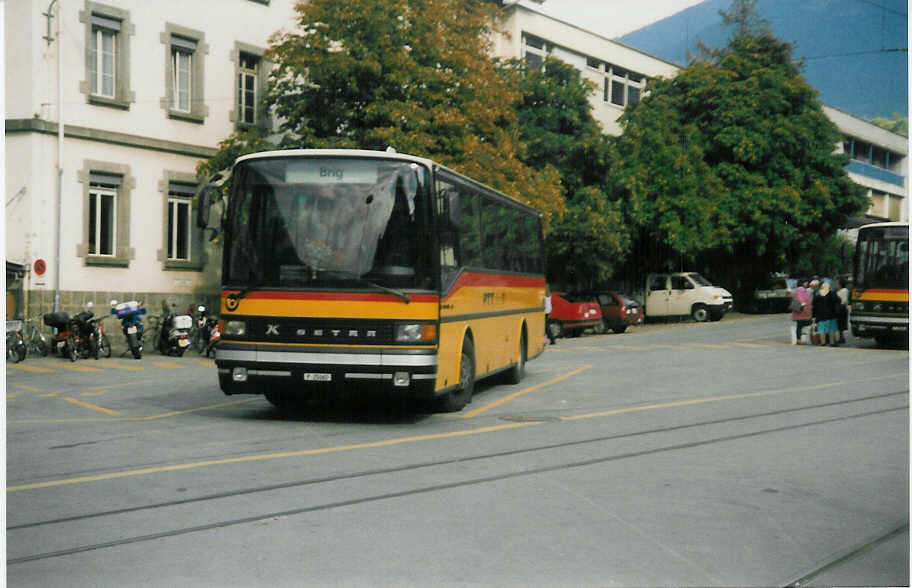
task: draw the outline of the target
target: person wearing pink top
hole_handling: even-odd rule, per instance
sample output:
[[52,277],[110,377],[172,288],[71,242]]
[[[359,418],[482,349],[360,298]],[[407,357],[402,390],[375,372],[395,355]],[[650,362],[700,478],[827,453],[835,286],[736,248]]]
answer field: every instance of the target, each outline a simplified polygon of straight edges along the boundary
[[796,289],[792,296],[801,306],[801,310],[792,313],[792,319],[795,323],[795,327],[792,339],[792,345],[801,344],[801,333],[803,328],[812,325],[812,315],[811,296],[807,289],[808,281],[804,280]]

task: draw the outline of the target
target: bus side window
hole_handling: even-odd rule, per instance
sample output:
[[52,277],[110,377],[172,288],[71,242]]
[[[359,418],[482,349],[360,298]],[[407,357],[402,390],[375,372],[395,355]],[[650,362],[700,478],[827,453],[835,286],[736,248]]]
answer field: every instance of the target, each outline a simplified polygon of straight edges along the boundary
[[458,243],[458,220],[453,217],[454,212],[459,210],[459,195],[452,186],[439,181],[438,188],[438,205],[440,256],[441,278],[445,286],[454,278],[459,266]]

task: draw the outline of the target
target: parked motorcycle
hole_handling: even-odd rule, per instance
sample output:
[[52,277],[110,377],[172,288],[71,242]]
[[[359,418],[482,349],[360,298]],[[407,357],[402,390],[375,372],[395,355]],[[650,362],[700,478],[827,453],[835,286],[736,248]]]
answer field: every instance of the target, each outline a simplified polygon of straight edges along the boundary
[[[83,358],[90,358],[99,359],[101,352],[101,332],[98,319],[94,317],[94,313],[91,309],[76,314],[72,318],[73,330],[75,337],[75,346],[77,354]],[[93,305],[89,303],[89,309]]]
[[197,335],[194,341],[196,349],[200,355],[204,354],[208,355],[210,347],[210,341],[214,333],[217,333],[217,318],[209,313],[207,307],[200,304],[197,308],[196,326],[197,324]]
[[181,356],[191,344],[190,330],[193,324],[193,320],[191,316],[187,315],[174,315],[167,309],[167,304],[163,304],[163,315],[160,321],[156,344],[158,351],[164,355],[170,355]]
[[113,300],[111,313],[115,315],[121,322],[122,331],[126,339],[128,350],[132,354],[135,359],[141,359],[143,347],[143,343],[144,325],[141,317],[147,313],[146,309],[142,307],[142,303],[138,302],[134,300],[118,304],[116,300]]
[[19,320],[6,321],[6,345],[7,359],[15,363],[23,361],[27,355],[27,347],[22,333],[23,329],[23,321]]
[[56,312],[48,313],[43,316],[44,324],[50,327],[54,330],[53,336],[50,342],[51,351],[58,353],[63,357],[67,357],[74,362],[78,359],[76,344],[76,335],[73,322],[68,312],[60,311]]
[[220,331],[217,324],[214,324],[211,328],[208,342],[206,348],[206,357],[214,357],[217,344],[220,340]]

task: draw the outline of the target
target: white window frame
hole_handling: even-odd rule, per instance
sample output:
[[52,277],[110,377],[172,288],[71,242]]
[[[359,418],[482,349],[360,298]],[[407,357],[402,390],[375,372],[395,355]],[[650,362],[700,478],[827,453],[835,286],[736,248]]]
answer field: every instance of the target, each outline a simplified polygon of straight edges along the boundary
[[[257,88],[258,78],[258,69],[260,65],[260,57],[244,52],[239,53],[238,80],[238,98],[237,107],[238,111],[237,116],[240,123],[246,125],[254,125],[258,123],[257,116],[257,110],[258,92]],[[249,104],[247,100],[247,84],[251,84],[253,94]],[[250,120],[246,120],[248,111],[252,114]]]
[[[92,26],[92,46],[90,50],[94,58],[91,85],[91,94],[108,98],[116,98],[117,68],[118,50],[117,52],[118,31],[102,26]],[[111,39],[110,64],[110,71],[105,70],[105,56],[109,54],[104,51],[104,41],[107,36]],[[105,93],[104,88],[104,81],[106,77],[110,77],[110,93]]]
[[[190,224],[192,213],[191,199],[183,196],[168,195],[168,252],[167,256],[169,261],[190,261],[191,252],[190,249],[192,242],[192,228]],[[186,207],[184,213],[186,217],[184,225],[184,233],[183,238],[186,243],[186,257],[179,257],[178,254],[181,235],[180,232],[180,223],[177,222],[181,212],[181,207]]]
[[540,40],[543,48],[538,48],[533,46],[528,43],[529,35],[523,33],[522,41],[523,61],[528,63],[526,56],[529,54],[533,54],[539,57],[541,61],[539,65],[539,68],[543,66],[545,60],[549,54],[552,46],[546,40],[533,36],[536,40]]
[[[637,101],[642,100],[644,92],[646,76],[611,64],[605,63],[605,87],[603,93],[603,101],[616,107],[623,108],[630,104],[629,93],[629,88],[636,88],[639,92],[639,97]],[[614,83],[619,83],[622,89],[621,104],[614,101],[615,96]],[[640,81],[635,81],[630,78],[631,74],[639,77]],[[624,71],[623,75],[616,74],[616,69]]]
[[[174,111],[186,113],[190,113],[192,109],[193,91],[192,93],[193,77],[193,51],[173,44],[171,48],[172,70],[172,94],[171,107]],[[184,88],[181,84],[181,76],[182,72],[186,72],[186,83]],[[182,106],[181,102],[182,94],[182,90],[186,95],[186,107]]]
[[[89,255],[103,257],[115,257],[117,250],[117,214],[118,196],[117,189],[91,184],[89,190],[89,230],[92,231],[92,224],[91,220],[93,215],[95,219],[94,234],[89,237]],[[109,196],[112,200],[110,209],[112,218],[108,224],[110,228],[110,252],[101,252],[102,236],[102,216],[105,210],[102,204],[102,199]],[[94,241],[96,251],[92,253],[91,248]]]

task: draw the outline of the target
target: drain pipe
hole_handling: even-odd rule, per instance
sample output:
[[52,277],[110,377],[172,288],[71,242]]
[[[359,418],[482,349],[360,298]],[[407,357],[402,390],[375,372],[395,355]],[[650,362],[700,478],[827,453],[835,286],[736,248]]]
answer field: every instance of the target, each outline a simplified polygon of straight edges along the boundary
[[[60,277],[61,255],[61,218],[64,148],[63,95],[62,91],[63,69],[62,24],[62,6],[58,3],[57,10],[57,91],[58,119],[58,147],[57,151],[58,159],[55,231],[55,245],[56,249],[54,275],[54,312],[60,311]],[[58,0],[51,0],[46,13],[47,21],[47,35],[45,39],[49,46],[52,41],[50,21],[52,17],[51,11]]]

